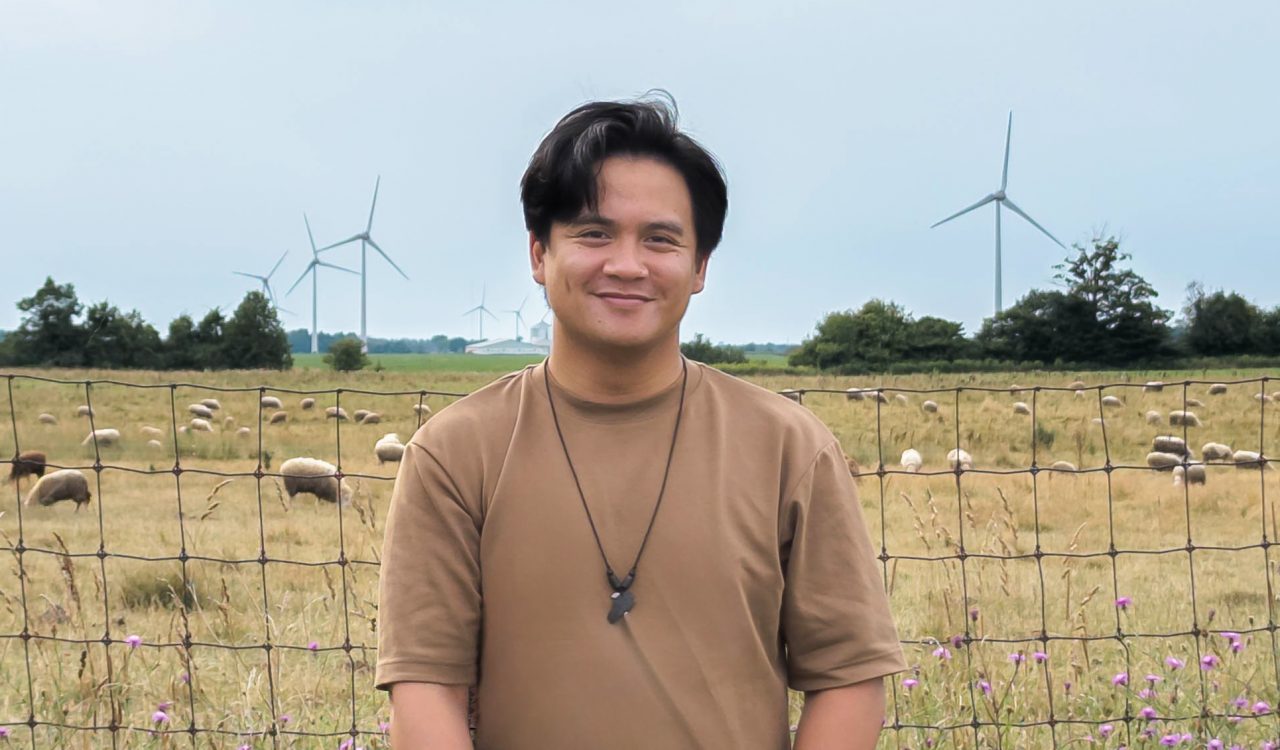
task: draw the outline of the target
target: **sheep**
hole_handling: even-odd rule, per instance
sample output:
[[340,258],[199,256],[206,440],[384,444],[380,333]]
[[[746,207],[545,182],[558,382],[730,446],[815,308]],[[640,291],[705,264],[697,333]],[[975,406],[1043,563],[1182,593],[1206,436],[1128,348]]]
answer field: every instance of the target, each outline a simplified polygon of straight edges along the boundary
[[1191,485],[1197,484],[1202,485],[1206,484],[1206,469],[1203,463],[1189,464],[1187,467],[1179,466],[1174,467],[1173,472],[1173,484],[1175,487],[1184,485],[1184,476],[1186,484]]
[[786,388],[778,393],[783,396],[798,403],[802,403],[802,393],[796,389]]
[[846,399],[850,401],[860,401],[864,400],[864,393],[862,389],[854,387],[855,388],[850,388],[845,391]]
[[1209,386],[1208,391],[1208,395],[1220,395],[1225,394],[1228,390],[1227,385],[1222,383],[1214,383]]
[[143,435],[145,437],[154,439],[162,437],[164,434],[162,430],[149,425],[145,425],[140,428],[140,431]]
[[33,486],[24,501],[24,505],[30,506],[33,502],[42,506],[48,506],[63,500],[74,500],[77,512],[82,505],[87,505],[92,497],[88,484],[88,478],[81,472],[74,469],[62,469],[50,473],[40,478]]
[[421,403],[413,404],[413,410],[416,416],[426,417],[431,415],[432,411],[429,405]]
[[1019,384],[1014,384],[1009,387],[1009,393],[1012,395],[1020,395],[1024,389]]
[[379,424],[381,421],[381,415],[376,412],[368,412],[358,421],[362,424]]
[[374,453],[381,465],[387,462],[399,462],[402,458],[405,448],[396,433],[387,433],[374,444]]
[[1190,411],[1176,410],[1169,413],[1169,422],[1171,426],[1201,427],[1202,423],[1196,414]]
[[269,416],[269,424],[280,424],[285,423],[288,419],[288,414],[284,411],[276,411]]
[[1280,391],[1274,391],[1271,397],[1273,401],[1280,401]]
[[1123,402],[1119,397],[1112,395],[1102,397],[1101,402],[1102,406],[1107,407],[1123,407]]
[[951,470],[971,470],[973,466],[972,456],[967,452],[962,449],[953,449],[947,453],[946,458],[949,464]]
[[363,421],[364,417],[368,415],[371,412],[368,410],[362,409],[358,409],[353,412],[352,417],[354,421],[358,423]]
[[185,424],[178,426],[177,430],[179,434],[185,435],[190,432],[190,427]]
[[1233,452],[1231,447],[1224,444],[1213,442],[1209,442],[1202,445],[1202,458],[1207,461],[1220,461],[1232,459]]
[[282,402],[279,398],[272,396],[262,396],[260,400],[260,404],[263,409],[276,409],[278,410],[283,408]]
[[1074,398],[1079,399],[1084,399],[1086,395],[1085,390],[1075,390],[1074,393]]
[[237,437],[242,438],[247,438],[252,435],[252,431],[248,426],[244,426],[237,429],[236,433]]
[[87,405],[81,405],[77,407],[76,413],[78,417],[90,417],[95,416],[95,412]]
[[211,423],[205,419],[196,417],[190,420],[189,426],[192,431],[212,433],[213,429]]
[[1180,465],[1183,459],[1181,456],[1170,453],[1160,452],[1151,452],[1146,457],[1146,462],[1149,467],[1158,471],[1171,471],[1175,466]]
[[1052,463],[1049,468],[1054,472],[1066,472],[1073,473],[1078,471],[1076,465],[1068,461],[1060,460]]
[[196,417],[206,419],[213,419],[213,410],[203,404],[193,403],[187,407],[189,413]]
[[214,411],[217,411],[221,409],[221,404],[216,398],[205,398],[200,403],[207,408]]
[[899,403],[903,405],[909,405],[909,397],[905,394],[900,393],[895,395],[895,400]]
[[1152,451],[1159,453],[1165,453],[1180,456],[1190,456],[1185,440],[1181,437],[1168,435],[1154,437]]
[[301,399],[299,403],[300,409],[306,411],[313,409],[315,405],[315,399],[311,397],[306,397]]
[[1100,417],[1096,417],[1091,420],[1092,425],[1099,426],[1103,425],[1103,419]]
[[224,430],[229,430],[234,426],[236,421],[233,417],[228,415],[224,417],[223,422],[222,421]]
[[82,441],[80,445],[89,445],[95,443],[100,446],[105,446],[117,444],[120,439],[120,433],[117,429],[111,428],[102,428],[91,431]]
[[1186,399],[1186,406],[1190,407],[1199,408],[1203,407],[1204,403],[1198,399],[1192,398]]
[[56,425],[58,422],[57,418],[53,415],[49,413],[41,413],[37,418],[41,424],[52,425]]
[[923,460],[921,455],[916,449],[905,449],[901,455],[900,464],[904,471],[911,473],[915,473],[919,472],[923,464]]
[[1084,389],[1088,386],[1081,380],[1077,380],[1070,383],[1067,387],[1070,389],[1079,391]]
[[877,390],[871,394],[879,403],[883,404],[887,404],[889,400],[888,396],[882,391]]
[[325,461],[308,457],[296,457],[287,460],[280,466],[280,473],[284,480],[285,490],[291,499],[299,493],[313,494],[317,499],[341,504],[345,506],[350,504],[352,492],[344,477],[340,482],[335,476],[337,468]]
[[348,416],[346,411],[340,407],[334,406],[325,408],[325,412],[326,418],[335,418],[341,421],[347,420]]
[[1163,420],[1163,416],[1160,411],[1150,410],[1146,412],[1145,416],[1147,424],[1160,424]]
[[1149,381],[1143,385],[1143,392],[1161,392],[1164,387],[1164,383],[1160,381]]
[[1023,415],[1031,415],[1031,408],[1024,402],[1015,402],[1012,407],[1014,414]]
[[146,442],[146,446],[150,449],[155,450],[163,450],[164,446],[159,440],[151,439]]
[[939,409],[938,405],[935,401],[927,400],[921,403],[921,408],[924,412],[931,413],[937,413]]
[[1238,450],[1232,455],[1232,459],[1237,468],[1242,469],[1267,469],[1267,463],[1258,452],[1245,450]]
[[1258,401],[1262,403],[1269,403],[1273,401],[1272,397],[1264,392],[1260,392],[1254,395],[1254,400]]
[[37,450],[27,450],[19,453],[11,465],[9,478],[14,483],[16,488],[20,488],[20,481],[23,476],[32,476],[38,479],[45,474],[47,463],[47,457],[45,453]]

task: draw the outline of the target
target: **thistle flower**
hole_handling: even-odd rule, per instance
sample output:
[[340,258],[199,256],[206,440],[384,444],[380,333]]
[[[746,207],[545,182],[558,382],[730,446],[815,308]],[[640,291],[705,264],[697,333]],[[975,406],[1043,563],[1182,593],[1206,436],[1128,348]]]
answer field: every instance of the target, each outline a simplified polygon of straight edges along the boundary
[[971,620],[975,622],[979,619],[980,613],[979,607],[975,605],[970,608],[969,612],[969,616]]
[[909,677],[902,680],[902,685],[905,689],[910,690],[918,686],[920,681]]
[[307,647],[310,651],[315,652],[319,650],[319,644],[315,641],[310,641]]
[[1038,663],[1045,663],[1049,658],[1047,652],[1037,651],[1032,653],[1032,658]]
[[1026,657],[1024,653],[1020,652],[1013,652],[1008,655],[1008,660],[1016,665],[1026,662]]
[[978,685],[980,689],[986,696],[990,696],[992,693],[992,688],[990,684],[987,680],[979,680]]
[[945,647],[939,646],[933,650],[933,656],[943,660],[950,660],[952,657],[951,651]]
[[132,649],[137,648],[142,642],[142,638],[138,635],[132,634],[125,637],[124,642]]
[[1111,679],[1112,686],[1127,686],[1129,680],[1127,671],[1115,674]]
[[1224,750],[1224,743],[1220,740],[1216,738],[1211,738],[1206,745],[1206,750]]
[[1253,704],[1252,708],[1253,714],[1260,715],[1270,713],[1271,709],[1270,705],[1264,701],[1259,701]]
[[1121,610],[1127,610],[1127,608],[1133,604],[1132,598],[1128,596],[1121,596],[1116,599],[1114,603],[1117,608]]
[[1149,721],[1155,719],[1157,715],[1157,713],[1155,709],[1149,706],[1145,706],[1138,712],[1138,716]]
[[1114,731],[1114,726],[1111,724],[1102,724],[1098,730],[1098,734],[1104,739],[1110,738]]
[[152,722],[157,725],[169,722],[169,716],[162,710],[156,710],[151,717]]
[[1176,734],[1169,734],[1161,737],[1159,745],[1172,747],[1181,743],[1181,737]]
[[1153,685],[1163,680],[1161,676],[1153,674],[1146,674],[1146,680]]
[[1220,662],[1219,657],[1213,654],[1207,654],[1201,657],[1200,662],[1201,669],[1207,671],[1219,666]]
[[10,735],[10,729],[7,727],[0,726],[0,740],[7,740]]
[[291,720],[291,716],[288,714],[281,714],[277,719],[278,723],[283,726],[289,724]]
[[952,647],[958,649],[964,646],[965,641],[965,637],[961,634],[957,634],[950,637],[950,642]]
[[1169,656],[1164,659],[1165,664],[1172,670],[1177,670],[1185,667],[1185,661],[1173,656]]
[[349,737],[349,738],[343,740],[338,746],[338,750],[351,750],[354,746],[354,739]]

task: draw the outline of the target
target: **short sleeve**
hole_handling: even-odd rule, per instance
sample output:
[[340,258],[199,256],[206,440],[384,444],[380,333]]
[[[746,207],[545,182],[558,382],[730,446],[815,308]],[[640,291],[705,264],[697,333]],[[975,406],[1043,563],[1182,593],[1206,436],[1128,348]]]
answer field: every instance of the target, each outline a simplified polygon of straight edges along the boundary
[[806,691],[839,687],[904,670],[906,666],[885,593],[881,573],[859,506],[856,487],[837,441],[824,448],[784,500],[782,524],[785,575],[782,620],[787,653],[788,683],[793,690]]
[[471,512],[447,471],[427,449],[411,441],[406,448],[395,482],[385,530],[379,582],[378,645],[375,686],[387,690],[395,682],[425,682],[455,685],[472,685],[476,681],[481,617],[481,587],[479,557],[480,519]]

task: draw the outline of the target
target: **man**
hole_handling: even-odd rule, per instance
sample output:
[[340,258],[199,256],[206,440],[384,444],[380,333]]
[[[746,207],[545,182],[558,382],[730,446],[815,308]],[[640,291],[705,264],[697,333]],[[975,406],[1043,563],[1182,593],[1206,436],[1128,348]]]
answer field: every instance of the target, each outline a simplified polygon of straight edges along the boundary
[[801,750],[874,747],[884,711],[883,676],[905,668],[873,552],[839,443],[803,406],[681,356],[678,328],[691,296],[702,290],[728,205],[724,178],[713,157],[676,127],[673,108],[660,101],[588,103],[568,114],[540,144],[521,182],[531,268],[555,315],[552,353],[546,362],[505,377],[446,408],[418,431],[405,450],[388,517],[382,568],[377,687],[392,691],[392,743],[396,748],[469,749],[468,686],[475,686],[478,716],[473,746],[482,750],[677,749],[775,750],[790,747],[786,687],[804,691],[807,699],[794,745]]

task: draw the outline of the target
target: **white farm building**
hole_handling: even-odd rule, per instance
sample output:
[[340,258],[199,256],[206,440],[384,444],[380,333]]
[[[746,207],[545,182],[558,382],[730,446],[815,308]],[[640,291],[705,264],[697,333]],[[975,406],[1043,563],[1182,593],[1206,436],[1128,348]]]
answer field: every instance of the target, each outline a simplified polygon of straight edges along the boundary
[[509,355],[539,355],[544,356],[550,354],[550,334],[551,326],[543,321],[530,327],[530,339],[526,341],[522,339],[508,339],[486,340],[468,345],[465,349],[465,353],[481,355],[500,354]]

